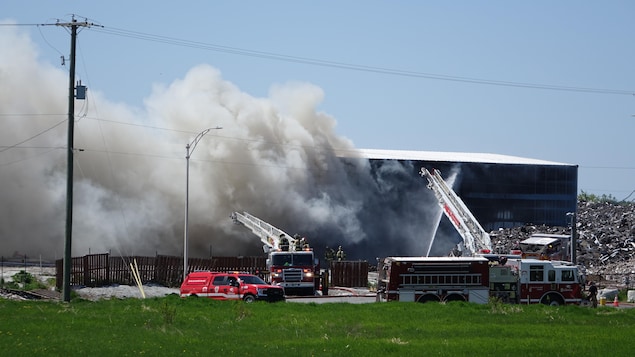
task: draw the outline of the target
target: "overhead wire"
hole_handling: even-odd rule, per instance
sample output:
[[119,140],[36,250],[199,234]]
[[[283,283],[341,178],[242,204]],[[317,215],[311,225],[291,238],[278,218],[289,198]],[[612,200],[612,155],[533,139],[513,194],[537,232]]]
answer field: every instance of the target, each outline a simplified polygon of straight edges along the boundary
[[[100,26],[87,28],[92,31],[101,32],[109,35],[125,37],[141,40],[219,52],[237,55],[313,65],[351,70],[370,72],[391,75],[468,83],[512,87],[564,91],[616,95],[624,95],[635,96],[635,91],[601,88],[566,86],[536,83],[505,81],[471,77],[454,76],[448,75],[413,71],[363,65],[281,54],[272,52],[258,51],[209,43],[188,40],[172,37],[164,36],[112,27]],[[55,24],[0,24],[4,26],[47,26]],[[142,126],[142,125],[119,122],[120,124]],[[162,130],[173,130],[165,128],[151,127]],[[272,144],[283,145],[286,144],[272,142]],[[12,147],[6,147],[0,151],[7,150]],[[250,140],[248,139],[236,139],[240,140]]]
[[[117,186],[114,171],[114,167],[103,130],[101,125],[101,121],[97,121],[97,125],[101,141],[105,150],[109,177],[113,188]],[[122,200],[119,195],[113,195],[116,202],[117,211],[121,218],[123,225],[126,237],[131,237],[129,223],[129,221],[123,208]],[[99,116],[99,109],[96,102],[90,100],[91,96],[87,96],[83,101],[82,106],[79,111],[80,119],[86,118],[88,113],[89,104],[92,103],[92,107],[97,115]],[[120,258],[124,260],[127,268],[131,267],[128,257],[132,254],[122,252],[122,247],[121,240],[117,238],[118,234],[115,238],[114,247]],[[81,44],[78,40],[77,46],[89,86],[91,84],[90,80],[88,66],[83,55],[83,51],[81,49]],[[80,168],[80,160],[74,160]],[[77,129],[82,128],[79,125]],[[82,151],[86,151],[85,147]]]
[[67,122],[67,118],[66,120],[61,121],[54,125],[32,136],[12,145],[6,146],[1,149],[0,148],[0,153],[17,147],[21,144],[29,141],[49,131],[66,122]]
[[[81,28],[110,35],[130,38],[179,46],[206,50],[244,56],[255,57],[281,61],[352,70],[399,76],[468,83],[487,85],[524,88],[588,93],[635,96],[635,90],[629,90],[557,85],[551,84],[498,80],[473,77],[457,76],[399,69],[356,64],[305,57],[282,54],[272,52],[260,51],[189,40],[129,30],[113,27],[106,27],[99,24],[91,27]],[[0,26],[50,26],[56,24],[0,24]]]
[[94,27],[89,30],[117,36],[125,37],[148,41],[225,53],[244,56],[255,57],[281,61],[299,63],[328,67],[406,77],[470,83],[488,85],[536,89],[576,92],[617,95],[635,95],[635,91],[603,88],[568,86],[536,83],[508,81],[430,73],[398,69],[355,64],[326,60],[253,50],[182,39],[111,27]]

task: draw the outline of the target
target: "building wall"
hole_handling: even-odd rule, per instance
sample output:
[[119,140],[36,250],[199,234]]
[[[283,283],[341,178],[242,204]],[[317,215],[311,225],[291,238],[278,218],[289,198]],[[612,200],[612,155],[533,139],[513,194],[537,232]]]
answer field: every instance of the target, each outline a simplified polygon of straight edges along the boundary
[[566,213],[575,211],[577,199],[577,166],[547,162],[501,163],[476,162],[467,160],[465,162],[436,160],[379,158],[368,157],[371,169],[359,170],[357,165],[348,165],[346,181],[348,187],[355,186],[354,192],[346,191],[341,198],[350,201],[351,212],[355,212],[355,220],[343,220],[337,225],[330,224],[316,225],[314,221],[306,219],[306,226],[298,228],[311,238],[319,257],[323,257],[325,247],[343,246],[348,259],[374,261],[378,258],[390,256],[445,256],[462,240],[448,219],[444,216],[432,191],[427,188],[427,179],[419,175],[421,167],[439,169],[448,183],[453,183],[454,189],[487,232],[528,224],[554,226],[566,226],[569,221]]
[[[427,189],[421,192],[419,188],[427,186],[427,180],[418,174],[421,167],[440,170],[443,177],[453,188],[485,230],[489,232],[504,228],[518,227],[527,224],[554,226],[567,226],[569,221],[568,212],[575,212],[577,203],[577,177],[578,167],[574,165],[530,164],[511,164],[464,162],[398,160],[403,167],[408,167],[414,177],[412,181],[399,177],[393,178],[403,192],[393,196],[405,198],[415,194],[420,197],[413,202],[407,199],[401,199],[393,204],[425,205],[430,206],[439,205],[432,191]],[[431,249],[431,255],[440,255],[462,239],[447,218],[443,215],[432,238],[435,249]],[[393,160],[370,160],[374,172],[382,171],[384,165],[395,165]],[[433,217],[421,217],[426,226],[436,224]]]
[[566,226],[569,219],[566,214],[570,212],[575,212],[577,203],[577,166],[540,165],[479,164],[478,163],[462,164],[462,176],[456,191],[486,230],[494,230],[500,228],[507,228],[527,224],[554,226]]

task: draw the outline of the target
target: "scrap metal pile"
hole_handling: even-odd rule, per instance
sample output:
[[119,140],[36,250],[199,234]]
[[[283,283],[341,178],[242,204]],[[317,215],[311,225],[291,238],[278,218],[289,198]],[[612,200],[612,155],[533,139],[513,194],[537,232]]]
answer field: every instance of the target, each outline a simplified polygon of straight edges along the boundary
[[[605,279],[621,283],[629,279],[632,284],[635,277],[635,203],[631,202],[618,204],[594,202],[579,202],[577,216],[577,262],[586,268],[587,274],[601,276]],[[554,227],[527,225],[511,229],[503,229],[491,233],[492,245],[503,245],[505,251],[510,251],[521,241],[527,238],[534,233],[564,234],[571,235],[571,227]]]

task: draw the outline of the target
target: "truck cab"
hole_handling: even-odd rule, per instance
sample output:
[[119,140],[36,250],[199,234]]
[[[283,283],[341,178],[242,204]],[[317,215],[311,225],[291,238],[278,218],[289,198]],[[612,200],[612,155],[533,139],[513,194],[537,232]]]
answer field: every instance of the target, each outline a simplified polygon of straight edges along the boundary
[[[534,303],[539,303],[551,305],[578,304],[582,303],[582,293],[584,282],[584,278],[577,267],[571,263],[562,261],[554,261],[531,259],[510,259],[506,264],[518,278],[517,297],[517,302],[525,304]],[[495,282],[499,279],[491,279]]]
[[314,295],[317,289],[316,285],[318,273],[318,264],[315,259],[313,251],[309,249],[297,251],[271,251],[267,262],[271,283],[277,286],[284,288],[286,295]]

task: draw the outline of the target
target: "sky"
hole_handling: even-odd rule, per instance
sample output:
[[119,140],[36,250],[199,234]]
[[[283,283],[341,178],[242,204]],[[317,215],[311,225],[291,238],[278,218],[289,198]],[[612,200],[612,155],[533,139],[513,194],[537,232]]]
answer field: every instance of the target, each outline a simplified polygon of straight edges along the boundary
[[[75,19],[93,24],[78,31],[76,79],[88,87],[88,99],[76,102],[76,158],[78,231],[112,222],[111,232],[97,242],[121,235],[143,235],[154,229],[158,242],[170,241],[176,250],[181,242],[170,240],[160,225],[182,210],[185,163],[185,145],[206,128],[221,127],[207,133],[192,156],[191,192],[211,192],[204,203],[194,202],[191,210],[230,206],[246,196],[262,200],[263,212],[294,215],[310,206],[312,219],[320,224],[335,219],[351,233],[364,229],[345,212],[361,208],[337,198],[336,186],[354,190],[357,184],[323,177],[320,168],[337,166],[327,154],[356,148],[501,154],[579,165],[578,192],[632,199],[635,188],[635,160],[631,141],[635,122],[635,49],[633,45],[635,4],[631,1],[584,2],[576,1],[348,1],[299,2],[295,1],[191,1],[184,3],[145,1],[78,2],[74,1],[3,1],[0,6],[0,173],[5,219],[17,228],[28,226],[47,238],[51,220],[63,227],[64,215],[39,203],[19,204],[20,189],[57,204],[65,199],[64,172],[70,38],[67,28],[50,25]],[[226,211],[211,213],[224,232],[232,231],[225,221]],[[328,194],[311,192],[321,179],[333,186]],[[21,209],[47,217],[38,223],[23,217]],[[275,174],[284,171],[285,177],[302,176],[303,188]],[[199,252],[224,243],[195,244]],[[108,248],[93,241],[79,250]],[[177,237],[184,217],[169,227]],[[206,224],[193,218],[194,230]],[[86,212],[100,204],[99,214]],[[309,191],[313,199],[300,203]],[[4,250],[20,250],[18,243]],[[286,195],[283,203],[271,198]],[[326,219],[326,211],[338,213]],[[4,227],[4,236],[14,231]]]

